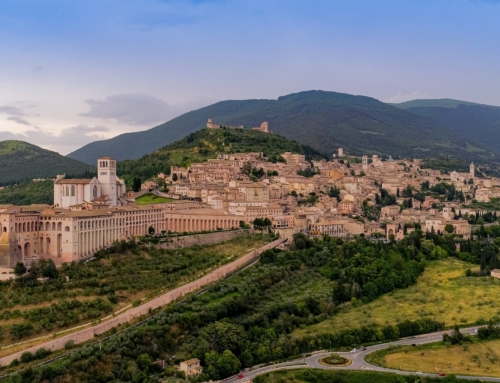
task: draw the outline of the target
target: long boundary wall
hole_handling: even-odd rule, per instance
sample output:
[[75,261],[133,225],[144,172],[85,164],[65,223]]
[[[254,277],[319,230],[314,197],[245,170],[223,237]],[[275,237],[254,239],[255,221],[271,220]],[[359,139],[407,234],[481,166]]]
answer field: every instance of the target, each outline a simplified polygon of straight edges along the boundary
[[169,239],[173,242],[160,243],[158,246],[165,249],[174,249],[198,245],[200,246],[207,245],[228,241],[237,237],[248,235],[255,231],[252,229],[238,229],[240,230],[222,231],[208,233],[179,236],[173,236]]
[[126,323],[132,320],[148,313],[153,310],[172,302],[183,296],[224,277],[242,266],[258,257],[260,253],[268,249],[273,248],[284,242],[286,239],[278,239],[266,245],[243,256],[232,262],[217,269],[201,278],[170,291],[140,306],[133,308],[122,313],[109,320],[105,321],[94,326],[26,349],[1,358],[0,359],[0,366],[8,365],[15,359],[19,359],[21,355],[25,352],[35,353],[38,349],[43,348],[53,351],[63,348],[68,341],[72,341],[76,344],[90,340],[99,335],[121,324]]

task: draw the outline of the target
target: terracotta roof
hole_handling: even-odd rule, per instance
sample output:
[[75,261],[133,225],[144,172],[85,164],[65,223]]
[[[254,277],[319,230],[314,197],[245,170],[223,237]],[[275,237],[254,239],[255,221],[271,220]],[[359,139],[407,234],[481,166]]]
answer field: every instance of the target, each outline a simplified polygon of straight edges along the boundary
[[56,181],[55,180],[55,184],[87,184],[91,182],[93,180],[91,179],[61,179]]
[[109,160],[115,160],[115,159],[108,156],[103,156],[105,157],[99,157],[98,160],[104,159]]

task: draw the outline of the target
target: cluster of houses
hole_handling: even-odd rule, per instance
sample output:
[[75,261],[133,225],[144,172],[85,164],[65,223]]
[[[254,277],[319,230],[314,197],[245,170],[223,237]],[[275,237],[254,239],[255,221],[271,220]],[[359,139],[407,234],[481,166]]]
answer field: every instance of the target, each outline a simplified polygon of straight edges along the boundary
[[[139,194],[126,190],[125,182],[116,175],[116,160],[106,157],[98,159],[98,176],[91,179],[68,179],[59,175],[54,184],[54,206],[36,205],[26,206],[0,205],[0,267],[11,268],[18,262],[26,262],[37,257],[52,257],[62,263],[90,257],[97,251],[119,240],[147,234],[152,227],[155,232],[186,233],[233,229],[250,225],[258,218],[267,219],[271,229],[288,238],[299,231],[311,235],[327,235],[345,238],[360,235],[400,239],[418,224],[425,230],[438,232],[449,231],[452,226],[455,233],[469,236],[472,228],[463,216],[485,212],[464,207],[464,203],[473,199],[486,202],[500,195],[500,179],[476,177],[473,163],[469,172],[444,174],[437,170],[422,169],[422,160],[382,160],[377,155],[346,159],[340,148],[332,160],[307,160],[304,154],[284,152],[276,162],[270,162],[261,152],[221,153],[215,158],[202,163],[193,163],[187,168],[172,166],[168,175],[162,173],[142,186],[147,190],[174,199],[170,202],[147,205],[136,205],[135,199]],[[425,184],[427,189],[442,182],[453,185],[464,201],[447,201],[429,196],[424,199],[414,197]],[[392,202],[371,214],[369,210],[380,204],[382,189],[394,197]],[[168,185],[168,193],[157,190],[159,181]],[[258,129],[268,132],[268,123],[263,123]],[[208,129],[220,128],[209,120]],[[404,195],[407,190],[413,191],[413,195]]]

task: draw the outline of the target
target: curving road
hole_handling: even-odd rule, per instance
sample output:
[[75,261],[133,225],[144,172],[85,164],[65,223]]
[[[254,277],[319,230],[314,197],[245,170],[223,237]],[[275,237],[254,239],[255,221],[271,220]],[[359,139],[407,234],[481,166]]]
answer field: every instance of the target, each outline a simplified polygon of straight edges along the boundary
[[[349,366],[343,367],[325,366],[319,363],[319,360],[331,354],[331,352],[325,352],[312,355],[301,361],[290,362],[282,363],[264,367],[248,372],[243,372],[244,378],[239,379],[236,375],[223,381],[225,383],[234,383],[238,382],[242,383],[250,380],[259,375],[273,371],[290,369],[311,368],[333,370],[340,370],[375,371],[395,373],[401,375],[416,375],[416,372],[396,370],[381,367],[370,364],[365,361],[365,356],[372,352],[384,349],[391,346],[412,345],[412,344],[419,345],[441,341],[444,333],[448,333],[451,331],[444,331],[434,333],[421,335],[387,343],[380,344],[368,347],[363,351],[359,351],[355,353],[347,352],[340,352],[339,355],[349,358],[352,362]],[[479,380],[487,382],[500,382],[500,378],[490,377],[462,376],[457,375],[458,378],[473,380]],[[478,329],[483,326],[476,326],[459,330],[463,333],[467,333],[471,335],[476,335]],[[427,373],[422,373],[421,376],[435,377],[439,377],[439,374]]]

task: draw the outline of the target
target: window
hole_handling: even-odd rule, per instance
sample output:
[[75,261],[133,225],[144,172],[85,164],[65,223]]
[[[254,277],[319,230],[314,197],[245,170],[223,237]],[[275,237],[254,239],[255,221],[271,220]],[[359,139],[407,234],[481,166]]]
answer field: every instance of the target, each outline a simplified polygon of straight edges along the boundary
[[98,190],[97,191],[97,186],[94,186],[93,189],[93,197],[96,198],[97,198],[97,194]]
[[69,190],[69,186],[66,186],[65,191],[65,196],[69,196],[70,195]]
[[75,195],[75,187],[73,184],[71,187],[71,196],[74,197]]

